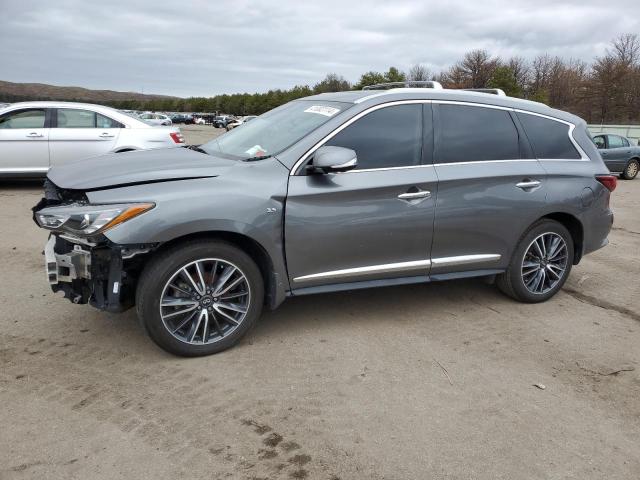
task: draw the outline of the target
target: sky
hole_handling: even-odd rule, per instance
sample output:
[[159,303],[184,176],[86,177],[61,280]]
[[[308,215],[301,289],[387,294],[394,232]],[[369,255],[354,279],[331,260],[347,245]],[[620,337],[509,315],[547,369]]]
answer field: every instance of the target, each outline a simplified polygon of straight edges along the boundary
[[276,0],[272,1],[226,0],[185,0],[177,1],[147,0],[0,0],[0,80],[44,83],[181,96],[210,96],[223,93],[258,92],[304,84],[312,85],[332,71],[355,83],[366,70],[386,71],[391,65],[405,71],[418,62],[436,73],[452,65],[469,50],[481,48],[504,58],[515,54],[529,59],[544,53],[591,62],[595,56],[604,54],[611,40],[619,34],[640,32],[640,17],[637,0],[581,1],[520,0],[448,1],[393,0],[347,1]]

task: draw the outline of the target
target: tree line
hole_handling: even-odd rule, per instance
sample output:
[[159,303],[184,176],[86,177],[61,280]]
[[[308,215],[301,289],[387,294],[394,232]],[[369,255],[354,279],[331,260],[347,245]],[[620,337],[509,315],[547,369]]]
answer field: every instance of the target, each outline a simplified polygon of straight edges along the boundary
[[314,85],[300,85],[286,90],[276,89],[263,93],[248,93],[226,94],[207,97],[176,98],[172,97],[142,101],[134,100],[103,102],[117,108],[136,110],[202,112],[221,112],[237,115],[260,114],[294,99],[320,93],[360,89],[364,86],[387,82],[433,80],[439,81],[445,88],[502,88],[508,95],[546,103],[550,106],[571,112],[583,118],[589,123],[640,123],[640,39],[637,34],[624,34],[612,40],[604,55],[595,58],[591,63],[544,54],[529,60],[519,56],[500,58],[483,49],[472,50],[447,70],[434,73],[421,64],[414,65],[404,72],[393,66],[385,72],[369,71],[361,75],[357,83],[353,84],[339,74],[331,73]]

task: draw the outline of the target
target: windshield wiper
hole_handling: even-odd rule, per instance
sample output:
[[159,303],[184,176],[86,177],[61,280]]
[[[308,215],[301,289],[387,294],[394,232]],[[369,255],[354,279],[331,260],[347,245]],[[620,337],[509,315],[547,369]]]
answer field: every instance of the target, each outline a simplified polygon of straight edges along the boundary
[[266,155],[262,156],[257,156],[248,158],[243,160],[243,161],[248,162],[257,161],[269,158],[270,158],[274,155]]

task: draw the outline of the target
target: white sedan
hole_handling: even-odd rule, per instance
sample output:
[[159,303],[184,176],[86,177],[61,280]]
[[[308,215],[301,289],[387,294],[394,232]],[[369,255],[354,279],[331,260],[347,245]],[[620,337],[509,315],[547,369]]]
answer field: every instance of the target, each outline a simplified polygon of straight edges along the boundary
[[172,120],[168,116],[163,114],[146,112],[139,115],[139,118],[143,120],[151,125],[170,126],[172,125]]
[[86,158],[109,153],[182,146],[185,142],[178,127],[160,127],[152,126],[138,119],[111,108],[97,105],[66,102],[47,102],[15,103],[0,109],[0,177],[31,177],[44,176],[51,166],[77,161]]

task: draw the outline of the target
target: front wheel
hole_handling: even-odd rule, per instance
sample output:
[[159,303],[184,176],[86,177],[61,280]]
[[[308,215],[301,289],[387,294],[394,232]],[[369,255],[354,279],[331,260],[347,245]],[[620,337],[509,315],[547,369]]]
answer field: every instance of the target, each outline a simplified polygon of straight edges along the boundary
[[634,179],[637,175],[640,168],[640,163],[635,159],[631,159],[628,163],[621,176],[622,179],[629,180]]
[[513,254],[509,266],[505,272],[497,277],[496,284],[503,293],[519,301],[529,303],[536,303],[546,301],[557,293],[562,287],[569,275],[574,257],[574,247],[571,235],[563,225],[550,219],[543,219],[533,224],[521,238]]
[[181,244],[156,257],[145,267],[137,287],[136,302],[138,317],[151,338],[162,348],[177,355],[186,356],[201,356],[216,353],[235,345],[255,323],[260,315],[264,298],[264,287],[260,270],[247,254],[230,244],[218,241],[193,241]]

